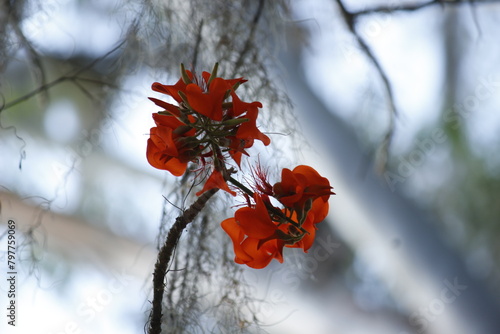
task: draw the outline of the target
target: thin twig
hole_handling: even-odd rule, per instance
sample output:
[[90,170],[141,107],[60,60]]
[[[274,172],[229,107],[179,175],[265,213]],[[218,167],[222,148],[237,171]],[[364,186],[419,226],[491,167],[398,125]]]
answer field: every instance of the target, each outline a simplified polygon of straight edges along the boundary
[[[63,75],[56,79],[43,85],[32,91],[18,98],[3,105],[0,109],[0,113],[6,110],[39,94],[47,91],[53,87],[64,82],[69,81],[75,81],[81,79],[79,76],[81,74],[85,71],[93,67],[97,62],[101,61],[120,48],[125,42],[125,40],[118,44],[118,45],[108,52],[102,56],[95,59],[87,65],[77,70],[72,74]],[[81,80],[89,81],[89,79],[83,79]]]
[[355,12],[351,12],[351,15],[356,16],[354,17],[360,16],[381,13],[390,13],[398,11],[414,11],[422,9],[433,5],[446,3],[445,1],[439,0],[434,0],[429,2],[414,4],[409,4],[393,6],[382,6],[371,8],[365,9]]
[[408,4],[393,6],[380,6],[372,8],[365,9],[353,12],[351,12],[351,16],[357,17],[367,15],[383,13],[406,12],[417,11],[421,9],[435,5],[447,6],[450,5],[477,4],[498,3],[498,0],[467,0],[463,1],[443,0],[433,0],[428,2],[415,4]]
[[266,0],[260,0],[258,6],[257,10],[252,20],[249,34],[245,42],[245,44],[239,55],[238,59],[235,61],[234,70],[236,72],[237,72],[239,68],[243,63],[244,58],[246,54],[251,48],[251,43],[254,38],[255,33],[257,26],[262,14],[265,1]]
[[177,245],[182,232],[186,227],[198,214],[202,210],[206,203],[219,189],[215,188],[203,193],[181,216],[177,217],[176,221],[169,231],[166,241],[159,252],[153,276],[153,295],[152,308],[150,316],[149,334],[161,334],[162,312],[162,303],[165,286],[164,282],[168,265],[173,252]]
[[193,53],[192,68],[193,70],[197,70],[196,69],[198,58],[199,50],[202,39],[202,32],[204,23],[203,18],[200,22],[198,29],[197,38],[196,36],[196,41]]
[[[463,1],[443,0],[433,0],[428,2],[416,4],[409,4],[394,6],[381,6],[363,10],[350,12],[347,10],[341,0],[335,0],[339,6],[349,29],[356,39],[363,51],[372,62],[377,70],[386,88],[390,109],[390,115],[388,129],[381,145],[379,160],[379,170],[383,171],[387,161],[388,154],[394,131],[395,123],[395,117],[399,114],[395,105],[392,88],[385,72],[376,58],[370,48],[356,30],[356,21],[359,17],[372,14],[391,13],[401,11],[411,12],[435,5],[445,6],[446,5],[477,4],[491,3],[493,1],[485,0],[467,0]],[[475,20],[479,33],[480,29],[476,19]]]
[[[8,3],[10,2],[6,0],[6,6],[9,12],[8,17],[9,15],[8,22],[13,21],[11,24],[12,30],[19,40],[21,45],[25,47],[27,51],[27,58],[30,63],[38,70],[40,79],[40,85],[42,86],[47,83],[45,70],[41,60],[40,56],[23,32],[20,26],[21,20],[21,16],[18,10],[14,9],[14,5]],[[36,81],[37,78],[37,73],[32,69],[33,76]]]
[[366,55],[371,60],[378,72],[385,86],[390,109],[389,118],[389,124],[388,129],[383,141],[381,149],[382,154],[381,159],[381,165],[385,166],[387,159],[389,149],[394,131],[394,119],[398,114],[394,101],[393,91],[388,78],[384,70],[370,48],[361,36],[356,32],[356,21],[357,17],[347,10],[341,0],[335,0],[339,6],[339,7],[349,29]]

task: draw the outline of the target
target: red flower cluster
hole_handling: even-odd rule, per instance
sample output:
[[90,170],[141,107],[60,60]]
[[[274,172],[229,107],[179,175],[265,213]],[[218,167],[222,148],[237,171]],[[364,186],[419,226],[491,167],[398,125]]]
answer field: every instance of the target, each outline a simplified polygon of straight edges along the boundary
[[[248,205],[237,210],[234,217],[225,220],[220,224],[232,240],[235,254],[235,262],[254,268],[265,268],[274,258],[283,263],[283,247],[302,248],[306,253],[313,244],[318,223],[324,220],[329,210],[328,200],[333,193],[329,181],[311,167],[302,165],[291,170],[283,169],[280,181],[273,185],[268,182],[266,174],[258,167],[255,174],[256,184],[253,191],[233,179],[231,174],[236,172],[236,168],[228,168],[228,159],[232,159],[240,167],[242,155],[248,155],[247,149],[253,146],[255,140],[259,140],[266,146],[270,144],[270,139],[258,129],[256,121],[262,104],[257,101],[248,103],[241,100],[236,93],[236,89],[247,80],[242,78],[228,79],[217,77],[217,63],[212,72],[203,72],[199,78],[181,65],[181,78],[173,85],[164,85],[156,82],[151,86],[154,91],[170,96],[175,100],[176,105],[154,98],[149,99],[164,110],[152,115],[156,126],[151,128],[147,146],[147,159],[153,167],[167,171],[178,177],[185,173],[190,162],[198,163],[202,169],[209,167],[211,173],[198,196],[211,189],[218,188],[237,195],[227,184],[228,180],[245,196]],[[282,207],[277,207],[274,203],[280,203]]]
[[147,147],[147,160],[155,168],[166,170],[176,176],[184,175],[189,162],[196,162],[206,166],[209,160],[213,166],[213,171],[200,194],[205,191],[215,187],[220,188],[235,194],[229,188],[225,180],[228,176],[225,161],[228,154],[239,166],[242,154],[247,154],[246,149],[252,146],[255,139],[262,141],[265,145],[269,145],[270,139],[257,128],[256,123],[258,115],[258,108],[263,108],[260,102],[243,103],[236,93],[238,86],[245,82],[244,78],[230,79],[224,79],[217,77],[217,63],[212,72],[203,72],[200,78],[181,66],[181,77],[175,85],[165,85],[155,82],[152,86],[152,90],[171,96],[179,105],[171,104],[155,98],[150,98],[153,102],[164,110],[153,115],[156,126],[151,129]]
[[[328,199],[333,193],[329,181],[312,168],[308,166],[300,165],[292,171],[288,169],[282,170],[282,180],[272,186],[265,180],[261,180],[253,197],[255,203],[237,210],[234,217],[225,220],[220,224],[233,241],[236,263],[245,264],[255,269],[263,268],[269,264],[273,258],[283,263],[283,247],[301,248],[306,252],[311,246],[315,238],[316,224],[324,220],[329,210]],[[279,209],[271,205],[270,196],[276,198],[285,208]]]

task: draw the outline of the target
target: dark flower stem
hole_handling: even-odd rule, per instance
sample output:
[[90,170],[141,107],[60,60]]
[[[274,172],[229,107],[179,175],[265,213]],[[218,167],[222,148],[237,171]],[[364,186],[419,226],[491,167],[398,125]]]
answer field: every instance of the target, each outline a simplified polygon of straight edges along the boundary
[[176,218],[174,225],[170,229],[166,240],[159,252],[153,275],[153,296],[152,307],[150,315],[150,322],[148,332],[150,334],[161,334],[162,314],[162,303],[165,286],[164,282],[168,266],[173,252],[177,245],[182,232],[190,222],[192,222],[197,215],[203,208],[207,202],[219,189],[211,189],[200,196],[183,214]]

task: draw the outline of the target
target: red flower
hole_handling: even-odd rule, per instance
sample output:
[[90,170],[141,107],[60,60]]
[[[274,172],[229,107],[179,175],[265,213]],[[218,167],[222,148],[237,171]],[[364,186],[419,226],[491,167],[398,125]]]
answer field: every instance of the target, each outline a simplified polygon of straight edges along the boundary
[[163,101],[155,98],[149,97],[149,99],[157,105],[163,108],[164,108],[164,110],[177,117],[180,117],[180,112],[179,107]]
[[255,207],[246,207],[236,210],[235,217],[239,225],[248,236],[259,239],[265,239],[275,234],[277,227],[275,223],[270,218],[267,207],[260,196],[254,194]]
[[254,207],[246,207],[238,209],[235,214],[235,217],[224,220],[221,225],[232,240],[235,253],[235,263],[244,264],[257,269],[263,268],[269,264],[274,257],[280,262],[284,262],[282,253],[285,241],[279,237],[284,235],[283,228],[278,226],[277,223],[273,222],[263,201],[257,194],[254,197],[256,203]]
[[316,224],[322,222],[326,218],[328,211],[329,207],[329,203],[324,203],[321,198],[315,199],[312,204],[312,208],[306,213],[306,217],[301,227],[308,232],[297,242],[293,244],[286,245],[287,247],[294,248],[302,248],[306,253],[312,245],[315,239],[316,230],[317,230]]
[[226,94],[230,88],[228,85],[227,81],[221,78],[214,78],[210,84],[206,92],[198,85],[193,83],[186,86],[186,94],[189,105],[193,110],[213,120],[218,121],[222,121],[222,104]]
[[194,137],[195,130],[179,120],[176,117],[167,115],[153,114],[153,118],[157,126],[152,128],[150,132],[150,138],[148,139],[146,155],[149,163],[154,167],[160,169],[167,170],[177,177],[183,175],[187,167],[188,162],[196,158],[196,153],[201,150]]
[[303,208],[308,200],[310,199],[314,200],[318,198],[322,199],[323,203],[326,203],[331,195],[334,194],[331,190],[332,188],[328,180],[320,175],[318,172],[311,167],[302,165],[296,167],[293,171],[285,168],[282,172],[282,180],[273,186],[275,197],[284,205],[289,208]]
[[[164,110],[153,116],[157,126],[151,129],[147,150],[147,157],[150,164],[156,168],[168,170],[174,175],[178,176],[183,175],[189,162],[202,162],[203,168],[212,168],[213,172],[198,195],[210,189],[217,188],[222,189],[234,195],[234,191],[229,188],[224,178],[228,173],[225,160],[231,157],[239,166],[243,154],[249,155],[245,150],[251,147],[256,139],[261,141],[268,146],[271,140],[257,128],[256,122],[259,110],[262,106],[261,102],[255,101],[250,103],[242,101],[235,92],[239,85],[247,81],[243,78],[227,79],[217,77],[217,63],[212,73],[203,72],[201,76],[196,76],[181,65],[181,78],[173,85],[166,85],[156,82],[152,85],[152,90],[171,96],[179,105],[171,104],[155,98],[149,99]],[[225,101],[230,97],[231,101]]]
[[[165,85],[155,82],[152,86],[153,90],[173,97],[179,103],[179,107],[155,98],[149,99],[164,109],[163,113],[175,116],[183,120],[188,113],[197,119],[204,116],[215,122],[209,124],[205,121],[192,123],[199,130],[198,135],[208,138],[217,144],[235,160],[239,166],[242,154],[247,154],[245,149],[252,146],[255,139],[261,140],[265,145],[269,145],[271,139],[258,130],[256,123],[258,115],[258,108],[262,108],[262,103],[255,101],[250,103],[241,101],[235,91],[238,86],[248,80],[242,78],[228,79],[216,77],[217,65],[213,73],[205,72],[199,77],[195,76],[192,72],[186,70],[181,66],[182,76],[175,85]],[[233,102],[224,102],[230,95]]]
[[265,267],[275,258],[281,263],[283,262],[283,257],[282,253],[283,247],[283,242],[277,239],[275,239],[268,241],[262,245],[260,245],[260,240],[248,237],[245,239],[244,234],[235,222],[234,218],[229,218],[221,223],[222,228],[226,231],[233,241],[235,256],[235,262],[239,264],[244,264],[255,269],[261,269]]
[[235,254],[235,262],[239,264],[245,264],[250,267],[256,269],[261,269],[265,267],[275,258],[281,263],[283,262],[283,257],[282,253],[283,247],[283,243],[276,239],[268,241],[259,247],[259,239],[247,237],[245,239],[245,234],[239,226],[234,218],[225,219],[221,224],[221,226],[225,232],[229,235],[233,242],[233,246]]
[[238,96],[234,90],[232,90],[230,95],[231,95],[233,104],[232,108],[230,112],[231,117],[234,117],[239,116],[250,109],[253,109],[262,108],[262,104],[260,102],[256,101],[249,103],[241,101],[241,100]]
[[[183,101],[178,92],[180,91],[184,93],[186,93],[186,88],[187,84],[184,82],[182,78],[180,78],[176,84],[172,85],[164,85],[160,83],[156,82],[152,84],[152,89],[155,91],[168,95],[172,97],[179,103]],[[186,71],[189,77],[192,78],[194,77],[190,71]]]
[[[235,263],[244,264],[257,269],[263,268],[269,264],[273,258],[277,259],[279,262],[283,262],[283,247],[298,248],[302,248],[306,253],[312,245],[314,241],[317,228],[316,224],[323,220],[328,210],[328,203],[324,204],[320,198],[315,200],[305,219],[301,224],[302,232],[296,225],[289,222],[284,218],[287,211],[280,211],[284,214],[280,219],[274,211],[272,214],[279,222],[272,219],[268,209],[261,197],[254,193],[255,206],[241,208],[236,211],[235,217],[224,220],[221,225],[225,232],[229,235],[233,242],[233,246],[235,254]],[[293,221],[297,221],[297,213],[293,212],[287,218]]]
[[238,129],[236,133],[235,137],[251,145],[253,144],[253,140],[257,139],[263,142],[266,146],[270,144],[270,140],[268,136],[259,131],[256,125],[256,120],[258,116],[258,111],[257,106],[251,105],[248,110],[244,118],[248,118],[248,121],[241,124]]
[[271,141],[269,137],[264,134],[257,128],[256,121],[258,114],[258,106],[263,106],[258,102],[254,102],[250,103],[245,103],[248,110],[246,114],[239,118],[244,118],[249,120],[242,123],[236,128],[235,136],[230,136],[227,138],[231,140],[230,149],[230,154],[235,162],[240,165],[242,154],[248,155],[245,149],[252,147],[255,139],[262,141],[265,146],[269,145]]
[[[282,181],[271,186],[267,180],[266,174],[259,165],[255,170],[256,184],[253,196],[255,206],[249,202],[248,207],[241,208],[236,211],[235,217],[224,220],[221,224],[232,240],[235,253],[235,263],[245,264],[253,268],[262,268],[267,266],[274,257],[279,261],[283,262],[283,247],[300,248],[307,252],[314,242],[317,229],[316,225],[325,219],[329,209],[328,199],[333,192],[328,180],[320,176],[318,172],[309,166],[300,165],[292,171],[288,169],[282,170]],[[286,207],[281,210],[272,206],[269,196],[277,198]]]
[[[228,89],[235,89],[235,86],[244,83],[248,81],[242,77],[239,78],[229,79],[224,79],[227,84]],[[203,71],[202,74],[203,84],[208,84],[209,80],[212,75],[212,74],[206,71]]]
[[[243,78],[230,79],[214,78],[210,81],[211,74],[207,72],[202,72],[202,83],[194,83],[188,84],[185,91],[189,105],[193,110],[215,121],[221,121],[223,118],[223,102],[228,96],[228,92],[231,92],[231,96],[233,96],[233,105],[235,102],[235,96],[236,98],[237,112],[233,115],[228,115],[232,118],[239,115],[245,111],[245,106],[247,103],[241,102],[234,91],[234,87],[239,84],[246,82]],[[252,102],[256,103],[262,107],[260,102]]]

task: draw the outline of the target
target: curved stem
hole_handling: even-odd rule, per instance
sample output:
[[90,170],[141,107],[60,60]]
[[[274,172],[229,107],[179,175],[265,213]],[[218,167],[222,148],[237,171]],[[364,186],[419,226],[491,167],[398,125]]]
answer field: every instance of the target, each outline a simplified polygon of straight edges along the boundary
[[216,188],[203,193],[181,216],[177,217],[175,222],[169,231],[166,241],[159,252],[153,276],[153,296],[152,307],[150,315],[150,323],[148,331],[149,334],[161,334],[162,310],[162,305],[163,295],[165,287],[164,282],[169,262],[174,250],[183,231],[186,227],[197,215],[203,208],[208,200],[219,190]]

